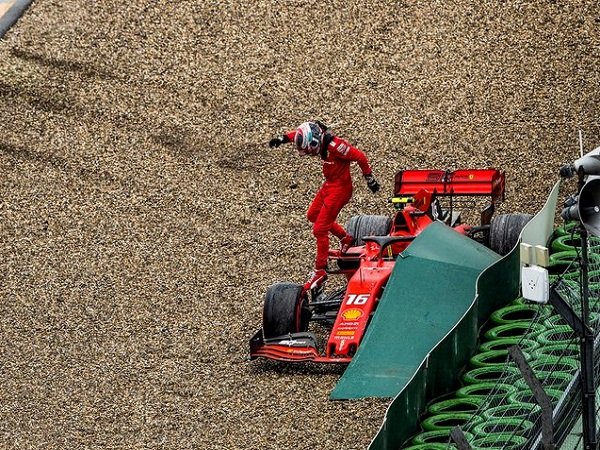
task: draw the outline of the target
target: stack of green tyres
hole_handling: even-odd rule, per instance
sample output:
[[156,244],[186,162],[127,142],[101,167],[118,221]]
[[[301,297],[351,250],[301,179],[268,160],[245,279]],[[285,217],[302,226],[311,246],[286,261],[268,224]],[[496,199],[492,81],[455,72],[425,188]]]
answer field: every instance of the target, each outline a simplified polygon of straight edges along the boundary
[[[543,384],[545,391],[555,406],[579,367],[579,345],[572,330],[560,316],[548,305],[529,303],[521,297],[516,299],[509,305],[494,312],[482,334],[478,353],[474,355],[461,379],[462,386],[454,393],[453,397],[435,401],[429,405],[421,423],[422,431],[412,438],[403,448],[407,450],[428,450],[456,448],[450,441],[449,433],[452,428],[460,426],[473,449],[496,449],[515,450],[524,448],[540,415],[540,409],[515,364],[508,359],[508,347],[518,344],[529,364]],[[577,293],[579,288],[578,247],[581,241],[573,222],[555,230],[551,243],[551,253],[549,271],[552,282],[560,276],[567,287],[570,282]],[[600,270],[593,270],[594,266],[600,266],[600,240],[590,239],[590,293],[600,293]],[[591,301],[590,306],[592,323],[600,318],[600,302]]]

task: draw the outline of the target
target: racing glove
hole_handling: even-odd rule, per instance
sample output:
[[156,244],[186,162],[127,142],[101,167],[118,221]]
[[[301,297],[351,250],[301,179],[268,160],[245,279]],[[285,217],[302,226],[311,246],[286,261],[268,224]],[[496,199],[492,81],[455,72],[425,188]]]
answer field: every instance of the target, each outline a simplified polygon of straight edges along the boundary
[[286,142],[286,140],[284,136],[277,136],[269,141],[269,147],[274,148],[278,147],[282,144]]
[[372,174],[364,175],[365,180],[366,180],[368,188],[374,193],[378,192],[380,188],[380,186],[373,174],[371,173]]

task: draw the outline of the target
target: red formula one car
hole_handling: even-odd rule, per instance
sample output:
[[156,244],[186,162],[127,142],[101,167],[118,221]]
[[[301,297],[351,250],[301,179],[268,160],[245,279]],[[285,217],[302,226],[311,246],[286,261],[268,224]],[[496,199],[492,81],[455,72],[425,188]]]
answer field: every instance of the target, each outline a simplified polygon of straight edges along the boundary
[[[325,285],[312,289],[308,286],[287,282],[276,283],[269,287],[264,300],[263,325],[250,340],[250,359],[261,357],[283,361],[311,361],[323,363],[348,363],[356,352],[394,266],[397,255],[406,249],[415,237],[434,221],[441,221],[460,233],[478,241],[501,254],[507,254],[517,242],[520,232],[531,216],[519,214],[508,214],[492,217],[498,203],[504,199],[505,185],[505,173],[494,169],[452,170],[403,170],[396,173],[394,195],[391,201],[398,209],[393,218],[382,216],[354,216],[347,222],[346,229],[355,239],[354,246],[345,254],[330,250],[330,274],[340,274],[346,278],[345,287],[326,294]],[[472,226],[463,224],[455,204],[465,203],[465,197],[469,197],[472,205],[476,196],[489,197],[489,201],[480,213],[480,225]],[[327,341],[320,344],[316,335],[308,330],[310,323],[320,323],[329,331]]]

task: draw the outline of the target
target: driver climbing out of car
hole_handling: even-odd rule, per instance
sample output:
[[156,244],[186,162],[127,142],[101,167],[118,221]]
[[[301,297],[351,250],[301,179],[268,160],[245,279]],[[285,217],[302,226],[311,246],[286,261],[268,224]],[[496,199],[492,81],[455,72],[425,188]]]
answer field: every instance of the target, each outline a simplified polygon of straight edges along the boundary
[[340,239],[342,253],[346,252],[352,244],[354,238],[336,221],[341,210],[351,199],[353,188],[350,167],[351,162],[357,162],[370,190],[375,193],[379,190],[380,186],[373,174],[366,155],[360,150],[332,133],[325,124],[319,121],[303,122],[297,129],[271,139],[268,144],[271,148],[278,147],[282,144],[293,142],[301,156],[319,156],[322,163],[322,169],[325,181],[315,196],[306,213],[306,217],[313,225],[313,234],[316,239],[316,250],[315,269],[310,273],[309,278],[305,285],[306,289],[312,289],[321,285],[328,278],[326,272],[329,248],[329,232]]

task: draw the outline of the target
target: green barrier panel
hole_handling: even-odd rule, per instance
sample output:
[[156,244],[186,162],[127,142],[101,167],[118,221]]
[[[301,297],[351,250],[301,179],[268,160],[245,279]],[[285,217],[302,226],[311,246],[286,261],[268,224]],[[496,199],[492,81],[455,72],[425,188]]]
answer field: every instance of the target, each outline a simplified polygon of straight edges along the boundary
[[[457,343],[455,336],[465,329],[480,328],[494,311],[512,302],[519,294],[518,290],[520,274],[519,248],[517,246],[506,256],[483,272],[477,282],[477,297],[470,308],[454,329],[443,340],[446,346],[439,345],[433,349],[427,362],[429,366],[421,365],[414,376],[390,404],[380,430],[369,446],[370,450],[389,449],[399,449],[412,436],[418,432],[418,419],[428,401],[436,397],[435,390],[430,382],[430,373],[433,366],[447,364],[449,354],[439,350],[447,351],[451,346],[447,341]],[[553,231],[553,221],[558,199],[559,183],[556,183],[544,207],[530,222],[525,228],[522,235],[522,241],[535,245],[546,245]],[[475,351],[476,347],[474,343],[463,348],[465,362]],[[404,344],[405,336],[398,336],[396,342]],[[453,377],[460,373],[460,366],[456,365]],[[454,358],[450,358],[450,365],[458,363]],[[444,383],[440,390],[447,389],[449,383]],[[366,333],[373,334],[374,326]],[[373,320],[381,316],[379,310]],[[448,392],[437,392],[438,396]]]
[[[494,252],[440,223],[434,223],[425,229],[397,260],[375,314],[357,353],[331,394],[331,399],[353,399],[367,397],[393,397],[402,390],[424,363],[430,353],[457,324],[472,304],[475,293],[476,279],[483,270],[500,258]],[[432,357],[428,364],[427,383],[450,387],[454,384],[455,373],[460,356],[454,346],[472,348],[476,335],[476,325],[468,333],[457,335],[458,342],[451,340],[440,343],[445,349],[444,364],[433,363]]]
[[[477,349],[477,332],[493,311],[511,302],[516,296],[518,288],[518,277],[519,255],[518,248],[483,272],[477,283],[479,294],[459,323],[431,353],[428,369],[423,364],[407,385],[390,404],[383,423],[378,433],[373,440],[369,448],[374,450],[385,449],[397,449],[419,430],[419,417],[424,411],[426,402],[459,387],[457,376]],[[438,390],[434,389],[436,385],[428,379],[432,366],[447,365],[448,372],[452,372]],[[462,352],[459,362],[449,358],[454,352],[450,350],[454,344],[454,349]],[[504,289],[497,289],[496,285],[501,285]],[[397,342],[402,342],[401,337]],[[485,302],[479,300],[485,298]],[[447,385],[451,382],[452,386]]]

